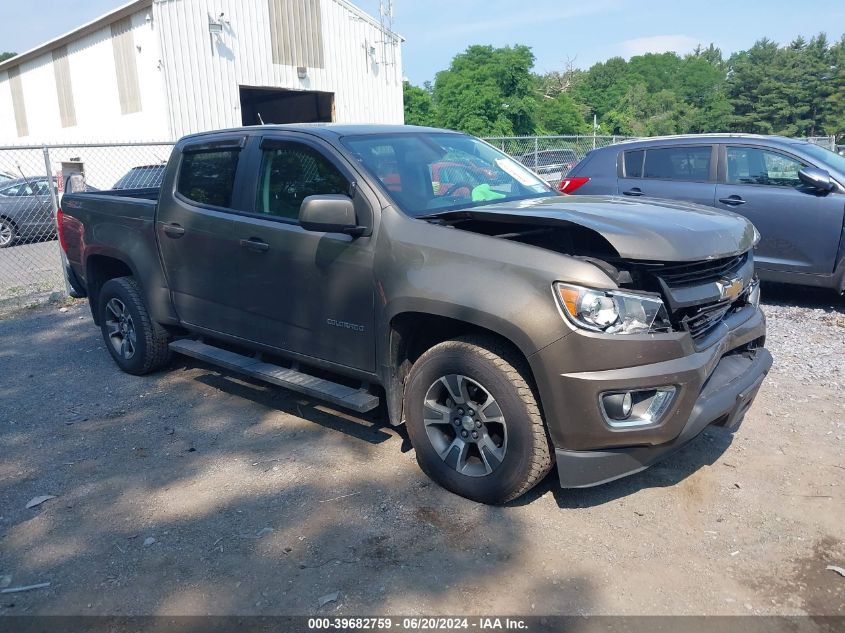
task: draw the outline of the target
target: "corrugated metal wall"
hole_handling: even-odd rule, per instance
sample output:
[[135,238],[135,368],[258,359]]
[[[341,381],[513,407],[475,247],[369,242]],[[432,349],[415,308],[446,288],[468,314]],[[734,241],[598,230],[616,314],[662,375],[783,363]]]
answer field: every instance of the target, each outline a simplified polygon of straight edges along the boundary
[[321,4],[320,0],[268,0],[272,58],[274,64],[320,68],[324,68],[323,34]]
[[141,98],[136,57],[136,53],[131,18],[127,17],[112,24],[110,28],[115,68],[119,98],[122,114],[130,114],[141,111]]
[[[382,42],[386,37],[373,19],[342,0],[163,0],[153,5],[155,28],[159,31],[172,131],[176,137],[193,132],[241,125],[239,86],[270,87],[335,93],[335,120],[339,122],[398,123],[403,122],[401,54],[398,43],[388,56],[383,53]],[[209,29],[209,21],[221,24],[222,32],[214,35]],[[306,78],[298,77],[297,66],[306,66]]]
[[8,77],[10,86],[12,102],[17,133],[19,137],[28,136],[28,124],[22,82],[20,75],[20,71],[18,67],[13,67],[8,70]]
[[67,47],[62,46],[52,51],[52,56],[55,82],[61,123],[62,127],[71,127],[76,125],[76,117]]

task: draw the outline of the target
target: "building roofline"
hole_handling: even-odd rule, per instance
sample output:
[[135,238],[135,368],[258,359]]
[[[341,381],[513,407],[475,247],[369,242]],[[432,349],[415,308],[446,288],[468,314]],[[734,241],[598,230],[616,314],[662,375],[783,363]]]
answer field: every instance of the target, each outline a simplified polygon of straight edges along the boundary
[[50,52],[55,49],[101,29],[117,21],[146,8],[151,8],[154,0],[133,0],[75,29],[46,42],[5,61],[0,63],[0,71],[6,71],[25,62]]
[[394,38],[400,43],[405,41],[404,37],[387,28],[384,28],[379,20],[362,9],[349,0],[334,0],[339,4],[368,22],[373,26]]
[[[66,33],[0,63],[0,72],[8,70],[25,62],[50,52],[55,49],[101,29],[121,19],[144,9],[153,7],[153,0],[133,0],[116,9]],[[333,0],[337,3],[378,29],[382,31],[382,24],[374,17],[348,0]],[[384,32],[401,44],[406,38],[384,27]]]

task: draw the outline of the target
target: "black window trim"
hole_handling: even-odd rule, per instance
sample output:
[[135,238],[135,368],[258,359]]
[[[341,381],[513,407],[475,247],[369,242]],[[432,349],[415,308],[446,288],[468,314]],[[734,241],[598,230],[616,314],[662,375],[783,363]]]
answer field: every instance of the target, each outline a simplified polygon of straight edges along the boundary
[[[705,184],[718,182],[717,177],[718,159],[719,155],[718,150],[718,144],[711,141],[704,143],[683,143],[663,145],[642,145],[623,149],[619,152],[618,169],[618,176],[625,179],[664,182],[702,183]],[[642,167],[643,171],[648,151],[662,149],[691,148],[699,148],[709,146],[711,150],[708,178],[706,180],[696,179],[658,178],[651,178],[643,176],[637,177],[627,176],[625,172],[625,163],[624,154],[636,151],[643,151],[643,163]]]
[[727,142],[720,143],[719,160],[719,168],[717,184],[728,186],[745,187],[761,187],[782,189],[796,189],[796,187],[788,187],[783,185],[779,185],[752,183],[729,183],[727,180],[727,151],[728,147],[756,149],[782,155],[787,158],[791,159],[808,166],[817,167],[815,164],[780,148],[773,147],[757,143]]
[[[241,155],[246,146],[249,136],[244,134],[236,136],[213,141],[192,143],[187,144],[180,149],[179,161],[174,180],[172,193],[175,199],[193,208],[225,213],[231,213],[239,211],[236,207],[239,201],[239,182],[243,177],[243,161]],[[225,151],[235,151],[239,154],[233,181],[232,195],[230,201],[230,207],[221,206],[198,202],[187,197],[179,191],[179,186],[182,175],[183,164],[185,155],[204,153],[224,152]]]
[[335,167],[349,183],[351,192],[359,188],[358,181],[353,172],[337,159],[336,155],[312,140],[312,137],[308,136],[276,131],[266,133],[257,137],[255,151],[251,153],[253,157],[246,162],[246,174],[243,188],[246,195],[246,209],[224,209],[229,213],[250,218],[258,219],[301,228],[298,219],[261,213],[256,211],[257,194],[261,179],[261,167],[265,150],[274,149],[273,145],[281,146],[285,144],[295,143],[305,145],[316,151]]

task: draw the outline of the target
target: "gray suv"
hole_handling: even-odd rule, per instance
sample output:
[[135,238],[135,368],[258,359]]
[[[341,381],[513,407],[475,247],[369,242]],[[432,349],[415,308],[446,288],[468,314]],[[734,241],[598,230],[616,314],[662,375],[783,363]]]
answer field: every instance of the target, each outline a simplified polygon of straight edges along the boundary
[[591,151],[561,182],[560,188],[564,193],[621,195],[630,198],[652,197],[688,201],[738,213],[751,220],[762,236],[755,252],[755,260],[759,276],[766,280],[832,288],[840,292],[845,290],[845,157],[811,143],[775,136],[721,134],[676,136],[629,141]]

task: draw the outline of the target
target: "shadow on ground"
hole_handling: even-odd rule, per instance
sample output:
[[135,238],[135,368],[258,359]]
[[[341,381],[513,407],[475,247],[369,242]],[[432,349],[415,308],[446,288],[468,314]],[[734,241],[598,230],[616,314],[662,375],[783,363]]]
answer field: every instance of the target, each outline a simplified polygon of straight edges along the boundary
[[[417,468],[403,432],[388,426],[381,413],[359,417],[190,361],[176,361],[168,371],[141,378],[120,373],[112,363],[83,305],[62,316],[51,309],[0,322],[0,342],[5,370],[0,397],[0,579],[7,574],[12,586],[50,582],[48,588],[0,596],[0,614],[264,614],[514,612],[525,607],[532,591],[549,592],[548,579],[527,580],[517,596],[508,587],[524,563],[517,554],[527,547],[527,524],[513,511],[470,503],[435,487]],[[560,569],[552,610],[590,609],[593,580]],[[56,496],[33,508],[26,508],[27,501],[42,494]]]

